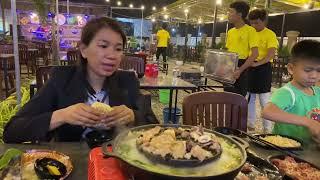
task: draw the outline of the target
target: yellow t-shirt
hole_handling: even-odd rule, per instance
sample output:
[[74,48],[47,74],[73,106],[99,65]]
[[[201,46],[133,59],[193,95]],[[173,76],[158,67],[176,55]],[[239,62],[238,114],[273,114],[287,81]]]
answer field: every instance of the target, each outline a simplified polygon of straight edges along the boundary
[[157,37],[158,43],[157,47],[166,47],[168,46],[168,42],[170,38],[170,36],[169,32],[163,29],[159,30],[157,33]]
[[[257,61],[261,60],[265,57],[267,56],[268,50],[270,48],[276,48],[277,50],[279,42],[278,41],[275,33],[271,30],[267,28],[264,28],[262,31],[258,32],[257,32],[259,40],[258,43],[258,47],[259,55],[257,59]],[[272,59],[271,62],[273,61]]]
[[258,47],[258,36],[256,30],[252,27],[246,24],[244,26],[238,29],[237,28],[233,28],[228,31],[227,35],[227,39],[226,46],[229,52],[233,52],[238,54],[240,60],[241,59],[247,59],[249,55],[251,52],[251,48],[256,47]]

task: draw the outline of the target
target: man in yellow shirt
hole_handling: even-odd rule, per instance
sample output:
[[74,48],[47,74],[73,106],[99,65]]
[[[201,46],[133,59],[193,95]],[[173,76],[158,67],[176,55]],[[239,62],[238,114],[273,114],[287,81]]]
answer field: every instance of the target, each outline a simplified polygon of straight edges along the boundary
[[247,70],[252,64],[258,56],[258,37],[255,29],[249,25],[245,24],[245,20],[248,14],[250,7],[246,2],[242,1],[237,1],[229,5],[228,18],[229,22],[233,24],[234,28],[230,29],[227,34],[227,39],[226,46],[228,51],[232,52],[237,53],[239,58],[238,67],[234,74],[236,81],[232,87],[228,87],[224,89],[225,91],[232,92],[246,96],[247,92],[248,80],[248,74]]
[[165,23],[161,25],[163,26],[162,27],[157,33],[157,47],[156,58],[158,62],[159,60],[160,54],[162,55],[164,63],[166,62],[167,53],[167,49],[170,38],[170,35],[168,31],[166,30],[167,26]]
[[[263,9],[254,9],[249,14],[249,18],[250,24],[256,29],[259,38],[259,42],[258,46],[259,56],[253,64],[249,72],[248,92],[250,93],[249,107],[248,116],[248,130],[254,130],[256,117],[256,95],[259,95],[260,105],[262,108],[267,104],[270,98],[271,94],[272,71],[271,62],[272,62],[278,47],[278,41],[275,33],[271,29],[266,28],[267,16],[267,12]],[[263,127],[265,132],[267,133],[271,132],[272,128],[272,123],[267,120],[263,120]]]

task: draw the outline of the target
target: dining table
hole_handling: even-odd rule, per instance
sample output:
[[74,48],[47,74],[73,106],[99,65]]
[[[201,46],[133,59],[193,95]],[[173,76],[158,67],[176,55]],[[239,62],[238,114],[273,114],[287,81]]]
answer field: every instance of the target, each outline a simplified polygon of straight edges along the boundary
[[[170,122],[172,117],[171,118],[172,108],[174,111],[173,122],[177,121],[176,120],[176,117],[178,97],[178,90],[191,90],[192,92],[196,92],[197,86],[191,83],[177,77],[174,77],[170,75],[164,75],[160,74],[162,75],[158,75],[158,77],[151,77],[143,76],[145,77],[139,79],[140,85],[140,89],[154,90],[155,89],[160,90],[169,89],[169,117],[168,121]],[[173,91],[175,91],[175,93],[174,110],[173,108]]]
[[[88,179],[88,163],[90,151],[91,151],[85,141],[78,142],[51,142],[36,144],[0,144],[0,154],[2,154],[9,148],[16,148],[23,151],[37,149],[53,150],[64,154],[70,157],[74,168],[73,169],[70,175],[67,179],[70,180],[84,180]],[[299,154],[299,158],[303,159],[319,167],[320,165],[320,151],[319,147],[315,144],[310,144],[306,146],[303,146],[303,150],[294,151]],[[247,139],[246,140],[250,145],[247,150],[254,153],[261,158],[268,159],[268,157],[281,154],[278,150],[266,149]],[[107,164],[104,166],[108,166]]]

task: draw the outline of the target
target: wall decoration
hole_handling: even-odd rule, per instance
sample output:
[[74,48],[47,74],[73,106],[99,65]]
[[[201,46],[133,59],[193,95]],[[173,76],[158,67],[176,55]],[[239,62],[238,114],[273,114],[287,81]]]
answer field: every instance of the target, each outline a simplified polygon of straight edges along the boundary
[[60,26],[65,24],[66,20],[66,17],[62,14],[58,14],[54,19],[57,24],[58,22],[58,26],[59,24]]
[[20,19],[20,23],[21,25],[25,25],[29,23],[30,23],[30,21],[29,17],[25,17],[27,16],[23,17]]

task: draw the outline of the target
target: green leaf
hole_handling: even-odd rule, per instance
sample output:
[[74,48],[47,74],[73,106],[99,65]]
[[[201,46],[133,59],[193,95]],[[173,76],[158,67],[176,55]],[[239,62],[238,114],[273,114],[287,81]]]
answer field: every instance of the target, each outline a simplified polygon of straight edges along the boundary
[[23,152],[19,150],[14,148],[11,148],[7,150],[1,158],[0,161],[0,170],[1,170],[7,166],[12,158],[16,157],[22,154]]

